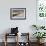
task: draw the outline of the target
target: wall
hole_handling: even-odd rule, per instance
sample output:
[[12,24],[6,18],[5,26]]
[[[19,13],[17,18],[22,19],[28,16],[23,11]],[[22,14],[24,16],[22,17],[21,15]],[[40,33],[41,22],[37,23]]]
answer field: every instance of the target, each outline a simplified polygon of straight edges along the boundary
[[[32,31],[33,33],[31,26],[32,24],[36,24],[36,0],[0,0],[0,34],[2,34],[6,32],[7,31],[8,32],[7,28],[8,29],[12,27],[17,27],[15,26],[19,27],[19,32],[30,32],[30,36],[32,37]],[[26,8],[26,20],[10,20],[10,8]]]

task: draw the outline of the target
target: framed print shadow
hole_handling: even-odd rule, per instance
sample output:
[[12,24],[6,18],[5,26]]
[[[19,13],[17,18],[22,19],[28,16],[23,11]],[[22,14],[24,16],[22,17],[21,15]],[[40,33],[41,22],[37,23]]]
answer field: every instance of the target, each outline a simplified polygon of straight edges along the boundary
[[13,20],[22,20],[26,19],[26,8],[10,8],[10,19]]

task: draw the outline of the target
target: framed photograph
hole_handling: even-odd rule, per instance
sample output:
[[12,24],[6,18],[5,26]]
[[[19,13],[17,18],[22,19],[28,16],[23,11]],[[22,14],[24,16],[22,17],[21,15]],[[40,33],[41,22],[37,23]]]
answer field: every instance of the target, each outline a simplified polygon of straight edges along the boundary
[[39,25],[44,25],[42,26],[46,25],[46,0],[37,0],[36,3],[36,11],[37,9],[36,16],[36,24]]
[[10,8],[10,19],[13,20],[22,20],[26,19],[26,8]]
[[37,16],[40,18],[38,19],[46,18],[46,0],[37,0]]

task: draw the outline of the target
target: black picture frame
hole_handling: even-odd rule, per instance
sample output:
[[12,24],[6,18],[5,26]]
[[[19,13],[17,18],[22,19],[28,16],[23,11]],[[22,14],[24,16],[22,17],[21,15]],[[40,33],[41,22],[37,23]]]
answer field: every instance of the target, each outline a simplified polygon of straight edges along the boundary
[[10,19],[13,20],[25,20],[26,18],[26,8],[10,8]]

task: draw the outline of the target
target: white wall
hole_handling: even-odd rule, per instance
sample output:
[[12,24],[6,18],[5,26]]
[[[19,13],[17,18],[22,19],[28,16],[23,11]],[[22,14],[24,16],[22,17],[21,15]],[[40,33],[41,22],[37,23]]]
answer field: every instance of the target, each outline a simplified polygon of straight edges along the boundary
[[[33,32],[31,28],[32,23],[33,24],[36,24],[36,0],[0,0],[0,34],[4,33],[6,30],[7,29],[11,28],[12,27],[17,27],[15,26],[19,27],[19,32],[29,32],[30,34],[30,36],[32,36],[32,32]],[[10,8],[26,8],[26,20],[10,20]]]

